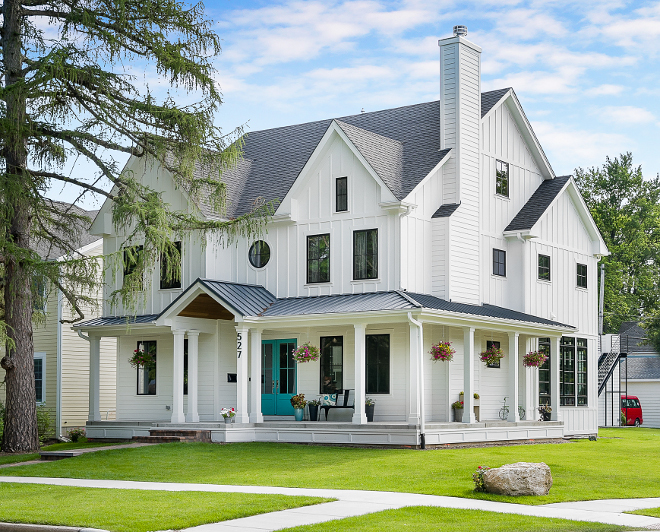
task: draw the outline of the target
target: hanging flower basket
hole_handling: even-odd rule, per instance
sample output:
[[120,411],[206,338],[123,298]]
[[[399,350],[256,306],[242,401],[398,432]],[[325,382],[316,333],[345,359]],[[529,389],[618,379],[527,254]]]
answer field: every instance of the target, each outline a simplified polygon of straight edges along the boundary
[[320,352],[318,347],[311,345],[308,341],[293,351],[293,357],[296,362],[302,363],[319,360]]
[[493,346],[484,351],[480,353],[480,360],[488,365],[498,364],[501,359],[505,356],[501,348],[495,347]]
[[451,348],[451,342],[440,342],[440,343],[432,345],[430,352],[433,361],[445,361],[447,362],[452,361],[455,350]]
[[527,353],[523,356],[523,365],[526,367],[539,367],[543,365],[548,358],[546,354],[542,352],[536,351],[531,352]]
[[153,365],[155,361],[155,348],[153,347],[148,350],[150,351],[145,351],[143,344],[140,344],[140,347],[134,351],[132,356],[129,360],[129,364],[134,368],[144,367],[148,367]]

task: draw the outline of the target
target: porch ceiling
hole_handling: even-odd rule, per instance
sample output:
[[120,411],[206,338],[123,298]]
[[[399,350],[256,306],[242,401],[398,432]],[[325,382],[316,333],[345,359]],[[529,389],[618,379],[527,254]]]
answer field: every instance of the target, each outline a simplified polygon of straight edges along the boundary
[[218,303],[212,297],[207,294],[199,294],[193,301],[186,306],[183,310],[178,313],[178,316],[195,318],[214,319],[233,321],[235,318],[234,314]]

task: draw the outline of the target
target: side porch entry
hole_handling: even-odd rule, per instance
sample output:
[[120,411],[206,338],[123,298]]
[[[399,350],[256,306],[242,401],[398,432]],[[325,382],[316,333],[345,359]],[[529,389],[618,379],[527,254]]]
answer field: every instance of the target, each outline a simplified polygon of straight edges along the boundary
[[294,415],[294,410],[290,402],[291,397],[296,394],[296,363],[293,357],[293,352],[297,346],[296,339],[284,339],[280,340],[262,340],[261,386],[261,410],[263,415]]

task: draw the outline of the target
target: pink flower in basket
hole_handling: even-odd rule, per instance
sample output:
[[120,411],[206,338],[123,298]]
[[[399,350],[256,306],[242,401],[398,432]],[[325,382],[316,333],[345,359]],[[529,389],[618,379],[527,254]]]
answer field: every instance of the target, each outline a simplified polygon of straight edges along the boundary
[[452,360],[455,350],[451,348],[451,342],[440,342],[437,344],[432,345],[430,352],[433,361],[446,361],[448,362]]
[[293,351],[292,355],[295,361],[299,363],[303,363],[318,360],[320,353],[318,347],[311,345],[308,341]]
[[536,351],[531,352],[527,353],[523,356],[523,365],[526,367],[539,367],[543,365],[548,358],[546,354],[542,352]]

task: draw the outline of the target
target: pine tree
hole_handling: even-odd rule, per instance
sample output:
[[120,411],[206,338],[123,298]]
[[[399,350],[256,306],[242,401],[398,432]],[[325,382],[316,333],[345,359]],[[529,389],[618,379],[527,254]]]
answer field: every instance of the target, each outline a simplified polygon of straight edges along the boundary
[[[183,234],[216,232],[226,239],[260,231],[271,206],[258,204],[250,214],[231,220],[222,217],[226,191],[219,174],[240,157],[242,130],[225,134],[213,124],[214,115],[222,102],[214,77],[213,59],[220,51],[219,41],[201,3],[190,7],[178,0],[3,0],[1,44],[3,86],[0,90],[0,224],[0,281],[4,296],[0,316],[0,338],[7,348],[0,364],[6,372],[6,408],[2,450],[8,452],[34,451],[38,447],[33,360],[32,315],[34,300],[42,297],[35,287],[40,279],[59,289],[79,320],[85,318],[81,308],[98,279],[97,261],[76,255],[72,230],[85,225],[75,209],[64,209],[47,198],[48,191],[56,183],[79,187],[81,198],[90,193],[112,201],[112,216],[115,228],[127,235],[126,244],[129,255],[136,241],[143,246],[130,279],[113,297],[130,308],[136,308],[136,283],[162,253],[178,263],[178,251],[173,242]],[[146,164],[159,164],[170,172],[177,186],[195,201],[202,195],[219,213],[216,219],[203,218],[198,212],[173,212],[158,193],[121,168],[117,156],[141,158]],[[167,80],[177,95],[160,98],[128,73],[126,66],[141,63],[154,68],[160,78]],[[65,251],[68,259],[54,263],[40,259],[33,250],[37,241],[47,241]],[[66,175],[67,160],[84,158],[97,168],[96,175]],[[199,101],[181,106],[175,100],[192,92]],[[213,170],[198,180],[192,174],[197,164]],[[108,264],[117,269],[123,249]]]

